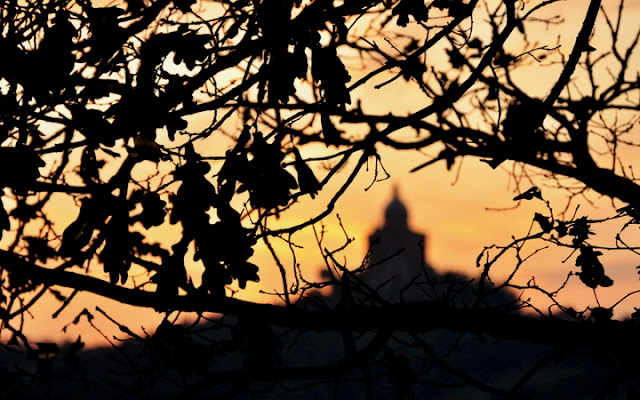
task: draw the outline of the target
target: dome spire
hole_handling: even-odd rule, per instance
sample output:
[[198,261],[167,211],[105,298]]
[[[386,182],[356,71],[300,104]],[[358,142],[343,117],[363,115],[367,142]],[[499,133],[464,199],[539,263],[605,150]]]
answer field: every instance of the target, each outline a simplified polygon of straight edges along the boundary
[[394,183],[392,189],[393,199],[399,199],[399,185],[396,183]]
[[408,214],[406,208],[399,198],[399,186],[396,184],[394,184],[392,192],[393,196],[392,200],[387,207],[385,214],[385,225],[388,227],[399,228],[403,228],[407,227]]

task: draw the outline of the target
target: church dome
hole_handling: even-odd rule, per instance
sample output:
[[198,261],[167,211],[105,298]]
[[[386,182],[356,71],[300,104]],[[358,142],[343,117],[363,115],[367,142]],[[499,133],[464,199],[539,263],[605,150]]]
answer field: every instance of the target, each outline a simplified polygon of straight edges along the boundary
[[385,222],[387,226],[399,227],[407,225],[408,216],[407,209],[398,197],[398,192],[395,188],[393,199],[387,207],[385,213]]

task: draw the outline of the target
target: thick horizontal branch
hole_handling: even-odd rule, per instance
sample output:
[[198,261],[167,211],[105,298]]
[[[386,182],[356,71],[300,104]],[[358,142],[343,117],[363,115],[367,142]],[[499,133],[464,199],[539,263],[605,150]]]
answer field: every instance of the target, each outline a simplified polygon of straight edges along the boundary
[[397,331],[422,332],[441,330],[490,335],[499,339],[520,340],[533,343],[543,343],[561,346],[623,346],[635,343],[640,335],[640,325],[629,321],[611,321],[597,324],[589,322],[557,319],[541,319],[514,313],[488,309],[455,308],[442,303],[424,302],[393,304],[378,307],[358,306],[337,311],[320,311],[304,310],[295,306],[284,307],[268,304],[254,303],[231,298],[217,299],[207,295],[188,295],[162,296],[157,293],[117,286],[97,278],[66,271],[43,268],[27,261],[20,256],[0,249],[0,267],[12,273],[19,273],[33,281],[53,286],[62,286],[92,293],[134,306],[194,312],[211,312],[251,319],[257,322],[277,326],[310,331],[352,330],[356,331],[377,330],[383,328]]

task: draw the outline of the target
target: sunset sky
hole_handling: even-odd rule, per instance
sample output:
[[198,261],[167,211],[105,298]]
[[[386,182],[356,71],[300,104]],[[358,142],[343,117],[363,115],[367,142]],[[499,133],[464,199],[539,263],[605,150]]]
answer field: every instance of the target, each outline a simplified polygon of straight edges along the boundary
[[[350,269],[360,265],[367,249],[367,236],[383,223],[384,209],[391,200],[394,187],[398,188],[400,198],[408,208],[411,229],[427,235],[427,260],[440,272],[451,270],[477,277],[476,258],[485,246],[508,244],[512,238],[527,235],[535,212],[547,213],[544,203],[536,199],[519,203],[512,200],[515,195],[529,188],[531,184],[525,181],[517,185],[509,175],[510,162],[493,171],[487,164],[474,159],[457,160],[450,172],[442,162],[413,173],[409,171],[437,154],[436,150],[426,154],[415,151],[396,151],[379,147],[383,164],[390,178],[373,184],[375,163],[371,160],[368,171],[363,171],[338,203],[334,213],[324,221],[327,234],[326,248],[338,247],[344,242],[344,235],[335,214],[340,216],[348,235],[356,239],[341,255]],[[27,332],[36,340],[75,340],[78,334],[91,345],[108,343],[84,321],[69,327],[65,335],[60,330],[86,306],[95,316],[94,323],[109,335],[118,334],[116,327],[94,310],[96,304],[138,333],[143,325],[152,332],[163,315],[153,311],[124,306],[82,292],[56,320],[47,319],[60,305],[52,300],[38,304],[33,309],[34,320],[27,322]],[[562,32],[561,51],[568,54],[586,11],[588,0],[570,0],[551,7],[548,14],[559,14],[567,20],[559,26],[527,25],[529,38],[552,47],[556,45],[556,37]],[[576,271],[575,258],[568,249],[549,248],[532,257],[517,275],[523,284],[534,276],[539,285],[555,288],[563,282],[569,271]],[[616,282],[612,288],[598,288],[598,298],[603,307],[611,306],[625,294],[640,288],[636,266],[640,264],[640,256],[625,252],[608,252],[601,257],[607,273]],[[384,113],[387,109],[413,111],[422,108],[420,93],[400,79],[378,91],[369,86],[355,92],[355,97],[362,97],[364,109]],[[272,296],[260,295],[259,291],[282,291],[282,284],[275,265],[264,246],[258,246],[251,261],[260,266],[260,284],[249,282],[246,292],[238,293],[238,297],[261,301],[276,301]],[[304,248],[297,252],[297,260],[311,279],[318,279],[322,266],[322,259],[311,228],[293,236],[293,241]],[[543,61],[541,65],[533,65],[516,76],[521,86],[542,97],[557,78],[558,68]],[[615,215],[615,208],[625,205],[590,192],[588,197],[591,204],[579,198],[568,207],[566,218],[570,218],[579,203],[578,216],[602,217]],[[337,181],[313,201],[306,195],[278,224],[285,225],[309,219],[314,212],[323,208],[337,188]],[[560,298],[579,309],[595,304],[593,293],[574,276]],[[550,182],[537,178],[536,183],[557,214],[567,207],[566,193],[553,187]],[[627,28],[623,33],[628,36],[622,43],[628,43],[640,27],[640,2],[627,1],[624,18]],[[619,223],[594,228],[596,234],[594,240],[602,244],[614,245]],[[509,254],[493,273],[496,282],[510,272],[514,263],[513,254]],[[640,301],[640,293],[616,307],[616,317],[628,314]],[[293,262],[284,243],[273,241],[287,268]],[[606,48],[609,37],[596,35],[590,43],[597,49]],[[640,233],[636,225],[626,230],[626,236],[640,243]],[[522,254],[527,255],[546,245],[541,242],[526,245]],[[60,216],[60,226],[65,226],[77,216],[75,208],[72,214]],[[605,7],[616,5],[616,1],[604,0]],[[537,298],[536,303],[545,308],[545,302]],[[627,162],[636,165],[638,160],[634,158]],[[357,77],[360,72],[353,70],[352,77]]]

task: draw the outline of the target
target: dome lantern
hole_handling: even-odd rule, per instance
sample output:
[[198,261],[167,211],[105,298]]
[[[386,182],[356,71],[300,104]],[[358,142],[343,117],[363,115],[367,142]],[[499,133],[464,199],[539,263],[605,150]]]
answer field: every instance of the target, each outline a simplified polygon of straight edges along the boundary
[[398,194],[398,187],[394,185],[393,194],[393,198],[387,207],[385,213],[385,225],[389,227],[398,228],[407,227],[408,221],[408,215],[407,210],[403,203],[400,200]]

